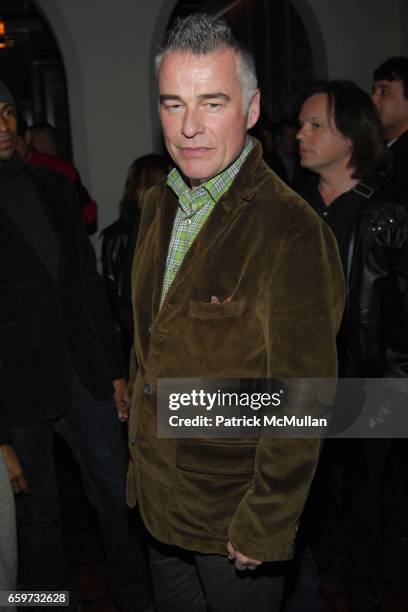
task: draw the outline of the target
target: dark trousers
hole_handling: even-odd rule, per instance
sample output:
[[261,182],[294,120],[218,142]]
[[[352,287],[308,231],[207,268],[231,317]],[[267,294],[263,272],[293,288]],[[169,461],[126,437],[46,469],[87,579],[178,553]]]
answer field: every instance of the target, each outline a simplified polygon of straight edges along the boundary
[[[302,538],[312,549],[321,571],[327,571],[334,568],[339,541],[344,543],[344,561],[341,573],[346,590],[351,597],[366,596],[376,591],[382,573],[383,563],[384,515],[385,491],[387,480],[387,473],[391,452],[391,439],[342,439],[326,441],[304,514]],[[304,583],[304,576],[299,578],[299,585]]]
[[383,565],[384,531],[384,497],[386,482],[386,476],[390,458],[392,441],[388,439],[358,439],[342,441],[348,443],[348,452],[356,461],[354,469],[346,469],[343,490],[345,562],[344,573],[344,582],[347,591],[352,594],[369,593],[375,591],[381,577]]
[[[53,450],[53,432],[58,432],[68,444],[79,467],[86,495],[96,511],[102,532],[106,555],[109,581],[113,596],[120,609],[127,612],[145,609],[150,599],[148,565],[142,550],[140,532],[135,532],[131,537],[128,526],[128,512],[125,496],[125,484],[127,465],[127,451],[113,401],[97,401],[82,388],[82,392],[60,419],[34,426],[14,428],[10,443],[19,455],[29,487],[28,492],[17,496],[16,502],[19,537],[19,555],[21,571],[21,584],[24,589],[46,589],[51,590],[70,589],[71,581],[63,546],[60,503],[56,479]],[[75,609],[75,600],[71,607]]]
[[[303,530],[299,538],[313,547],[317,559],[322,570],[333,569],[335,562],[338,542],[342,540],[344,544],[344,559],[342,574],[345,589],[351,599],[365,598],[376,592],[383,568],[384,514],[384,498],[392,441],[388,439],[367,439],[327,440],[310,494],[303,519]],[[305,612],[309,610],[317,611],[321,609],[317,591],[318,569],[310,549],[304,547],[297,551],[286,599],[285,612]],[[342,539],[338,532],[342,529]]]
[[296,551],[295,558],[289,565],[285,585],[283,612],[323,612],[323,602],[320,595],[320,574],[316,562],[310,549],[307,548]]
[[283,586],[283,578],[279,570],[280,564],[269,563],[254,571],[237,572],[232,563],[228,561],[227,556],[217,555],[206,555],[183,550],[174,546],[168,546],[153,540],[149,544],[149,555],[153,582],[155,611],[162,612],[279,612]]

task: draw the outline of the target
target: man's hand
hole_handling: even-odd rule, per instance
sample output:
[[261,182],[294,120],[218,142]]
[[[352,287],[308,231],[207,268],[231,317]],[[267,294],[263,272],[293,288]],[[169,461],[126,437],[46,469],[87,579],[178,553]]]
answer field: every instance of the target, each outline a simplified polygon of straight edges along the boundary
[[14,494],[19,493],[28,489],[28,485],[26,480],[18,457],[14,450],[11,446],[7,445],[0,445],[0,452],[2,453],[6,468],[8,472],[10,479],[11,484]]
[[240,571],[247,570],[254,570],[264,562],[257,560],[249,558],[237,551],[235,549],[230,541],[227,543],[228,559],[234,562],[235,569]]
[[124,378],[113,380],[114,392],[113,396],[118,415],[119,420],[122,422],[127,422],[129,417],[129,405],[128,384],[127,380]]

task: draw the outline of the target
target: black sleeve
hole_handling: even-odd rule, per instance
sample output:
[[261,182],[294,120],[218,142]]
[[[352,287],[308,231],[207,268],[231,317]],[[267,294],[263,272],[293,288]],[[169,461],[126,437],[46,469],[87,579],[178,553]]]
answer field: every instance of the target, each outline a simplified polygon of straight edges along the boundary
[[68,207],[72,215],[73,231],[76,237],[82,264],[82,281],[84,286],[85,302],[88,311],[98,339],[103,351],[113,380],[126,377],[126,368],[124,367],[119,334],[116,328],[109,305],[103,280],[97,271],[96,256],[81,219],[78,205],[72,185],[66,182],[65,189],[69,203]]
[[131,263],[129,255],[129,235],[131,228],[123,227],[119,228],[114,224],[102,232],[101,256],[103,277],[110,305],[117,327],[125,332],[131,337],[133,337],[133,320],[131,294]]
[[85,264],[86,299],[86,303],[94,325],[97,336],[104,351],[112,376],[112,380],[126,377],[126,370],[123,363],[119,334],[114,322],[112,314],[109,306],[105,288],[103,281],[97,270],[95,253],[83,225],[78,217],[78,229],[81,234],[83,255]]

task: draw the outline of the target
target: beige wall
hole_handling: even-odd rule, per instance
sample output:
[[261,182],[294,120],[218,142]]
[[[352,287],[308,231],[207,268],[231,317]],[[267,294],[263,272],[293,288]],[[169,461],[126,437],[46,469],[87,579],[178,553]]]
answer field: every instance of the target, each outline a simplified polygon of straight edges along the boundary
[[74,158],[84,182],[99,205],[99,230],[103,228],[117,216],[117,205],[124,186],[127,168],[136,157],[152,151],[158,139],[153,127],[156,111],[152,112],[152,90],[153,80],[151,64],[156,27],[165,27],[173,2],[167,3],[162,0],[68,0],[37,0],[37,4],[45,15],[53,28],[63,55],[67,74]]
[[405,0],[360,0],[307,0],[310,6],[315,14],[320,26],[327,51],[328,69],[329,78],[348,78],[353,80],[368,91],[371,87],[372,70],[388,56],[400,53],[402,44],[401,39],[400,16],[402,3],[408,4]]
[[[99,204],[101,229],[117,217],[117,204],[123,188],[127,167],[134,158],[157,148],[159,142],[156,105],[154,98],[151,64],[155,46],[154,42],[159,40],[176,0],[35,0],[53,28],[64,58],[68,81],[74,157],[84,181]],[[408,0],[296,0],[292,0],[312,36],[317,77],[351,78],[367,89],[371,86],[371,71],[387,56],[403,51],[408,52],[408,41],[402,36],[408,25]]]

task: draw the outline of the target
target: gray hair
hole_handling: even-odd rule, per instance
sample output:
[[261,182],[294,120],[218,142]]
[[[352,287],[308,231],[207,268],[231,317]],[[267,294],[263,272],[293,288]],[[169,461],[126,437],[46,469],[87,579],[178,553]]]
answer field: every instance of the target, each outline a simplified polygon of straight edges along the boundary
[[257,81],[254,58],[250,52],[242,47],[238,42],[227,23],[224,19],[217,18],[205,13],[195,13],[182,18],[177,18],[172,26],[167,32],[160,51],[155,58],[155,69],[158,76],[163,57],[169,52],[177,51],[199,55],[207,55],[221,48],[230,48],[236,53],[238,61],[237,68],[243,91],[244,110],[248,110],[250,102],[257,89]]

